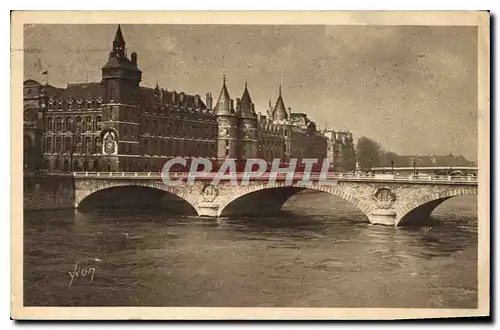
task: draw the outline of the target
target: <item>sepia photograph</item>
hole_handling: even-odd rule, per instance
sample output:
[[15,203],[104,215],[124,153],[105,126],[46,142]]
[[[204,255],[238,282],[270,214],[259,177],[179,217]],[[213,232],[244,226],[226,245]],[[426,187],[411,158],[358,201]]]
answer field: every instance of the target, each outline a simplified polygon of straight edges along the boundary
[[12,318],[17,319],[123,319],[133,317],[144,319],[378,319],[489,315],[490,260],[489,169],[489,12],[282,12],[144,12],[133,14],[106,12],[14,12],[12,23]]

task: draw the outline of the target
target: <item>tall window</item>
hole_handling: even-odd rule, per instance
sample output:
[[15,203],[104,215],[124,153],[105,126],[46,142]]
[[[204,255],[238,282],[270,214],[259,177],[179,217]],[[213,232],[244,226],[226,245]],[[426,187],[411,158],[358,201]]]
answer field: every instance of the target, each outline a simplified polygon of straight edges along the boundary
[[45,146],[46,152],[51,153],[52,153],[53,149],[52,144],[52,137],[47,137],[46,140],[46,144]]
[[100,153],[101,148],[101,144],[100,139],[99,137],[95,137],[94,142],[94,149],[96,153]]
[[79,116],[77,116],[75,120],[75,131],[81,132],[82,128],[82,118]]
[[56,120],[56,131],[58,132],[62,132],[62,125],[63,121],[61,117],[57,117]]
[[84,146],[85,153],[89,154],[92,153],[92,138],[90,137],[85,137],[85,148]]
[[75,141],[75,151],[76,153],[80,153],[82,149],[81,150],[82,141],[81,136],[77,136]]
[[66,121],[65,126],[66,131],[72,131],[72,118],[70,117],[66,117]]
[[102,126],[101,120],[102,122],[101,116],[96,116],[96,131],[100,131]]
[[54,124],[52,116],[51,118],[50,116],[47,120],[47,130],[49,131],[53,131],[54,128],[53,125]]
[[72,150],[71,137],[66,137],[65,140],[65,152],[71,152]]
[[85,119],[85,130],[88,131],[92,131],[92,118],[89,116],[88,115]]
[[57,136],[55,142],[55,153],[61,153],[62,151],[62,140],[61,136]]

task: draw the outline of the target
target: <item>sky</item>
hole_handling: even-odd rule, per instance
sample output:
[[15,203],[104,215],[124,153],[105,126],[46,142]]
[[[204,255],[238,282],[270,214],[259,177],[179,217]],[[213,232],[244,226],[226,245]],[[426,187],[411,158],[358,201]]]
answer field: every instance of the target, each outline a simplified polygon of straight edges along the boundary
[[[206,92],[212,92],[215,102],[221,88],[223,71],[226,75],[228,89],[232,98],[241,97],[246,81],[257,112],[266,113],[269,101],[275,104],[281,82],[285,105],[294,111],[306,113],[321,129],[350,130],[356,139],[364,135],[378,142],[384,149],[401,154],[461,154],[470,160],[477,161],[477,28],[462,26],[422,26],[254,25],[121,25],[128,53],[137,52],[139,68],[143,71],[142,86],[153,87],[158,83],[163,88],[204,96]],[[59,25],[26,25],[24,31],[24,77],[45,83],[47,78],[40,73],[48,69],[48,82],[54,86],[63,87],[69,82],[101,81],[101,67],[106,63],[117,25]]]

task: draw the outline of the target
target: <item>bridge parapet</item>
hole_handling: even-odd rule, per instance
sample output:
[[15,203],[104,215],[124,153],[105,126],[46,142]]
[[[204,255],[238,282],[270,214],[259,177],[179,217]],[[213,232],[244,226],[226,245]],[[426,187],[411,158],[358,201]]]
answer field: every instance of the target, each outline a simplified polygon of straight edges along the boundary
[[[318,173],[309,173],[307,177],[304,173],[294,173],[291,181],[309,180],[313,181],[326,180],[330,181],[330,185],[332,181],[381,182],[402,182],[419,183],[464,184],[477,185],[478,181],[477,176],[459,176],[427,175],[416,175],[410,174],[406,175],[386,174],[376,174],[372,175],[357,173],[329,173],[324,176]],[[133,179],[161,179],[165,176],[160,172],[73,172],[74,178],[124,179],[122,178]],[[172,172],[167,175],[172,179],[187,179],[191,177],[198,181],[208,181],[212,180],[216,177],[217,173],[203,174],[191,174],[184,172]],[[240,180],[245,177],[245,173],[236,173],[232,175],[225,175],[221,181],[232,179]],[[270,173],[265,173],[258,177],[252,177],[248,179],[251,181],[263,181],[270,180],[272,176]],[[274,176],[276,181],[283,181],[287,179],[287,173],[278,173]]]

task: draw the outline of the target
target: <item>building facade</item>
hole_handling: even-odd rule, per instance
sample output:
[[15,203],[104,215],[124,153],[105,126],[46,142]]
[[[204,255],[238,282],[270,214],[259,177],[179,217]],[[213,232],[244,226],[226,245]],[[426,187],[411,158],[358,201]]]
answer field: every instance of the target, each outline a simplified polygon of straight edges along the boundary
[[[243,160],[257,157],[270,161],[277,158],[286,163],[291,158],[317,158],[321,161],[328,156],[334,163],[342,158],[342,164],[334,165],[335,170],[350,170],[343,167],[355,162],[344,158],[351,154],[343,152],[344,138],[337,139],[317,130],[316,125],[303,113],[292,113],[290,108],[286,108],[280,85],[277,101],[274,106],[270,104],[266,115],[257,113],[246,83],[241,98],[231,99],[224,77],[221,90],[214,105],[211,93],[206,93],[204,100],[199,96],[158,87],[150,88],[141,86],[142,72],[138,66],[138,54],[134,52],[128,57],[125,50],[125,42],[119,25],[107,61],[102,68],[102,80],[98,82],[69,84],[64,89],[30,80],[24,81],[24,170],[71,171],[160,171],[166,161],[177,156],[210,158],[216,161],[228,158]],[[335,147],[342,156],[329,152],[330,145]]]
[[356,158],[355,148],[352,133],[344,131],[338,131],[326,130],[322,133],[327,139],[327,158],[331,161],[332,165],[332,171],[351,171],[355,170],[356,164],[355,160]]

